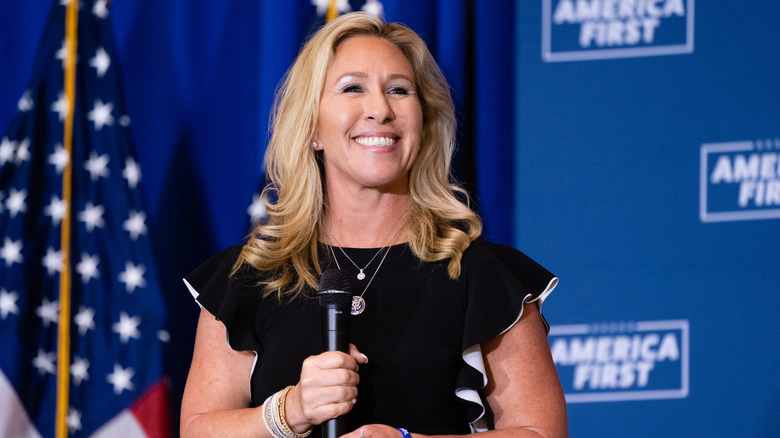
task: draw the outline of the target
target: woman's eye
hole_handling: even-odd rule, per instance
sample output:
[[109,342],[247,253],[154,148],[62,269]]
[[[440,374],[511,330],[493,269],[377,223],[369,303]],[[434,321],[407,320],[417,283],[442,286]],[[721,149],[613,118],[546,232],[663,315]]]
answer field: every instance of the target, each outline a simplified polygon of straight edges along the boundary
[[390,94],[394,94],[405,95],[409,94],[409,93],[407,89],[403,87],[394,87],[389,90]]
[[358,85],[349,85],[342,90],[342,92],[348,93],[353,92],[359,92],[361,91],[361,87]]

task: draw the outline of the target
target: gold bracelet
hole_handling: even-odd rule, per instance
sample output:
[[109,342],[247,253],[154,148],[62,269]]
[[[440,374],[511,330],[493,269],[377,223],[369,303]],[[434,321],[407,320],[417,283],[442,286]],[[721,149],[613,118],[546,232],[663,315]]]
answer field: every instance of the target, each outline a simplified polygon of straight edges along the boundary
[[282,390],[279,398],[278,413],[278,417],[279,423],[283,432],[289,436],[296,438],[305,438],[309,436],[312,431],[311,427],[306,431],[302,434],[298,434],[292,430],[286,421],[285,414],[285,405],[286,397],[288,393],[294,386],[288,386],[283,390]]

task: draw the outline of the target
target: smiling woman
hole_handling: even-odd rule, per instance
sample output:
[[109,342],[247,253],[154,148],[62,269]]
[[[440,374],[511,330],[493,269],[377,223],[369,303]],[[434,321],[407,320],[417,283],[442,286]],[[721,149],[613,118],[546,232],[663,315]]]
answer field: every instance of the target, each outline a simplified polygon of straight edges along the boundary
[[[417,434],[448,435],[482,431],[505,436],[563,436],[567,434],[565,402],[546,340],[546,325],[538,307],[557,284],[557,278],[517,250],[481,238],[481,220],[469,207],[466,193],[451,181],[449,168],[454,146],[455,118],[448,85],[422,40],[409,29],[360,12],[331,21],[311,38],[289,70],[277,97],[272,134],[265,160],[270,183],[263,194],[270,220],[254,228],[245,245],[232,247],[212,257],[186,278],[188,286],[202,307],[193,359],[182,406],[182,435],[189,436],[237,435],[282,438],[303,438],[328,420],[348,414],[349,436],[408,438]],[[340,269],[354,291],[349,352],[321,352],[317,283],[326,269]]]

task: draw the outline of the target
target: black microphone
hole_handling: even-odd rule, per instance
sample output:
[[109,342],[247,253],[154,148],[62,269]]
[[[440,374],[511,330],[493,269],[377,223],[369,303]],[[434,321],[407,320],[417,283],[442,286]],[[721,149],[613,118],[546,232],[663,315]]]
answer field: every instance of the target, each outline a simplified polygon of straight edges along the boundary
[[[324,271],[320,280],[318,295],[321,313],[322,345],[323,351],[334,351],[349,352],[349,326],[353,293],[349,275],[345,270],[337,269],[329,269]],[[322,438],[336,438],[348,432],[348,423],[346,414],[327,421],[322,426]]]

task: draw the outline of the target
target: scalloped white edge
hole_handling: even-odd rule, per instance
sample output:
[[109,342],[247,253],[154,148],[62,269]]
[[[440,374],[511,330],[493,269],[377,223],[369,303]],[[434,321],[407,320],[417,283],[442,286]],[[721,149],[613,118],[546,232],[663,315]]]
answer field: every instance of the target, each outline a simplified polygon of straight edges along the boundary
[[[482,432],[489,430],[488,425],[484,417],[486,411],[478,391],[470,388],[462,387],[455,389],[455,395],[462,400],[478,404],[483,410],[476,420],[470,423],[471,433]],[[483,384],[481,389],[485,387],[488,381],[483,357],[480,344],[469,346],[462,354],[463,360],[470,366],[482,374],[483,380]],[[522,316],[524,307],[526,303],[538,302],[540,312],[544,301],[555,288],[558,283],[558,277],[553,277],[548,284],[544,291],[534,300],[529,300],[530,294],[526,295],[523,300],[523,304],[517,317],[510,325],[500,333],[503,334],[514,326]]]

